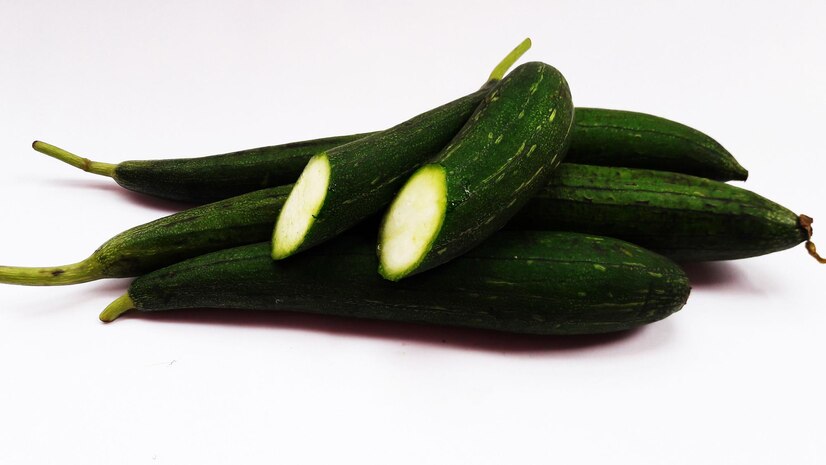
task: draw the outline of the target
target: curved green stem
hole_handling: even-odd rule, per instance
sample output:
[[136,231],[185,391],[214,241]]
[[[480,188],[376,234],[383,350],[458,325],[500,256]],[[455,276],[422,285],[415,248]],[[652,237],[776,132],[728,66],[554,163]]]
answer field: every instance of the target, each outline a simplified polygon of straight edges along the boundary
[[128,311],[136,308],[134,303],[131,298],[127,293],[117,299],[107,306],[99,316],[99,319],[104,322],[110,322],[116,319],[123,314]]
[[117,165],[89,160],[47,143],[40,141],[34,141],[32,145],[33,149],[39,152],[57,159],[75,167],[91,173],[109,177],[113,176]]
[[0,266],[0,283],[34,286],[47,286],[66,285],[83,283],[102,278],[102,273],[95,260],[89,258],[78,263],[57,267],[18,267]]
[[502,80],[506,73],[512,66],[531,46],[531,42],[530,38],[526,38],[515,48],[494,68],[489,77],[488,82],[494,82]]

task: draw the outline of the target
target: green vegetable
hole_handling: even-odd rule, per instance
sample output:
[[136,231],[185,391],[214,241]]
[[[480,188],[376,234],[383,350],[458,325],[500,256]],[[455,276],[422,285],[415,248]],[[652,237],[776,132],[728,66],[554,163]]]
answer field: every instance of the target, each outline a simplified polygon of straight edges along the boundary
[[448,262],[478,244],[499,229],[544,185],[564,156],[569,143],[574,110],[568,85],[561,73],[545,63],[532,62],[520,66],[508,75],[497,88],[489,94],[457,136],[432,161],[415,172],[396,197],[386,214],[379,235],[380,274],[386,278],[394,281]]
[[[682,261],[719,260],[765,254],[793,246],[811,237],[811,218],[804,215],[797,216],[784,208],[748,191],[721,183],[680,175],[655,171],[586,166],[563,163],[554,173],[548,185],[539,191],[505,227],[513,229],[568,230],[621,238]],[[132,277],[209,252],[268,240],[280,208],[293,186],[289,185],[254,192],[223,201],[194,208],[127,230],[108,241],[87,259],[77,264],[58,267],[30,268],[0,266],[0,283],[31,285],[65,285],[105,278]],[[823,263],[809,240],[806,248]],[[375,223],[368,222],[363,229],[375,232]],[[773,215],[760,215],[760,211],[774,211]],[[760,210],[761,204],[770,210]]]
[[645,170],[565,164],[544,188],[532,199],[507,227],[514,228],[569,230],[620,238],[682,261],[728,260],[757,256],[787,249],[809,239],[811,218],[800,216],[781,206],[750,191],[724,183],[682,174]]
[[362,138],[365,134],[350,135],[311,140],[239,151],[225,154],[202,157],[159,160],[142,160],[126,161],[116,165],[92,161],[41,141],[35,141],[32,146],[37,151],[51,156],[83,170],[112,178],[126,189],[164,199],[196,203],[205,203],[217,201],[260,189],[294,183],[310,157],[322,151]]
[[576,114],[576,130],[571,146],[568,161],[584,164],[641,168],[677,172],[723,181],[734,180],[746,180],[748,173],[725,148],[713,139],[701,132],[676,122],[646,114],[626,111],[578,108]]
[[[207,203],[256,190],[295,182],[311,156],[377,133],[364,133],[297,142],[204,157],[157,160],[126,161],[116,165],[92,161],[38,140],[33,145],[34,149],[89,172],[111,177],[119,184],[130,190],[160,198],[193,203]],[[667,119],[641,113],[595,108],[576,108],[571,146],[565,159],[572,163],[643,168],[685,173],[723,181],[747,179],[747,171],[717,142],[703,133]]]
[[370,215],[376,213],[389,202],[412,171],[441,150],[459,131],[490,89],[501,80],[505,72],[531,45],[527,39],[510,53],[497,67],[481,90],[429,111],[387,130],[329,150],[313,156],[296,182],[278,218],[273,235],[273,259],[282,259],[323,242],[348,229]]
[[130,229],[114,237],[105,243],[88,258],[78,263],[59,267],[31,268],[0,266],[0,282],[23,285],[64,285],[81,283],[103,278],[133,277],[190,258],[209,252],[235,246],[259,242],[266,239],[271,232],[273,222],[292,186],[288,185],[250,193],[177,213]]
[[622,241],[571,233],[504,231],[481,246],[439,268],[393,284],[374,273],[377,265],[372,237],[350,234],[287,261],[271,261],[268,242],[220,251],[173,265],[136,279],[125,295],[113,302],[99,317],[109,322],[132,308],[144,312],[188,308],[225,308],[296,311],[386,320],[453,325],[522,333],[549,334],[600,333],[627,329],[662,319],[683,307],[691,288],[681,268],[665,258]]

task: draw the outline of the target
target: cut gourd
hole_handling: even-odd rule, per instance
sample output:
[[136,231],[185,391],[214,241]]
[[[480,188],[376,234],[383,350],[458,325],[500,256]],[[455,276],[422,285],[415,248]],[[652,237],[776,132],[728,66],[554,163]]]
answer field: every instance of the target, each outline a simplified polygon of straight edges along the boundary
[[278,240],[274,240],[273,259],[280,259],[288,256],[301,245],[306,234],[313,224],[319,211],[324,203],[330,178],[330,166],[326,152],[313,157],[295,184],[280,213],[274,235]]
[[445,215],[447,192],[445,170],[439,165],[428,165],[417,172],[399,193],[389,209],[381,230],[380,243],[382,247],[380,255],[383,274],[391,278],[404,275],[406,271],[417,265],[429,250],[441,227]]

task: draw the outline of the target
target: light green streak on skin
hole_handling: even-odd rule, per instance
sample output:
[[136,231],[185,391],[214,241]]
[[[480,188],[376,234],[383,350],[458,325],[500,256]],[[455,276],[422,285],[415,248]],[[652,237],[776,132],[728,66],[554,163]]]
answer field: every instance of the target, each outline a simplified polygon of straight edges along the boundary
[[35,141],[32,145],[33,149],[39,152],[52,157],[84,171],[103,176],[112,177],[117,165],[93,161],[79,156],[60,148],[41,141]]

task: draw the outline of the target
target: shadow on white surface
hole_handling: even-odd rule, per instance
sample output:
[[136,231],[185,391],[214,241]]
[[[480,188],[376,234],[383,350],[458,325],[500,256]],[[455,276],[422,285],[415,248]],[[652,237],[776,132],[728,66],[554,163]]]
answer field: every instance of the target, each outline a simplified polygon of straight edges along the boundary
[[764,290],[750,281],[742,269],[736,264],[729,262],[699,262],[681,264],[681,266],[686,273],[693,290],[716,290],[739,291],[745,293],[753,293],[757,294],[764,293]]
[[53,179],[45,181],[51,185],[77,189],[81,189],[103,191],[108,195],[118,196],[128,202],[132,204],[151,209],[169,213],[175,213],[196,206],[196,204],[161,199],[127,190],[111,180],[100,179],[69,180],[63,179]]
[[669,340],[672,330],[670,322],[666,320],[642,328],[600,335],[548,336],[505,333],[495,331],[420,324],[393,322],[279,311],[256,311],[232,309],[188,309],[165,312],[147,313],[129,312],[110,325],[116,325],[123,320],[147,320],[153,323],[213,325],[262,328],[322,333],[339,336],[404,342],[424,346],[506,353],[559,353],[582,352],[597,348],[610,347],[613,352],[620,346],[625,346],[623,352],[635,352],[639,350],[654,350]]
[[[34,286],[18,286],[18,300],[11,310],[38,317],[48,317],[53,314],[65,312],[67,308],[89,308],[89,303],[102,299],[107,302],[126,292],[132,280],[130,277],[123,279],[109,279],[69,286],[44,287]],[[92,311],[101,310],[96,308],[92,307]]]

